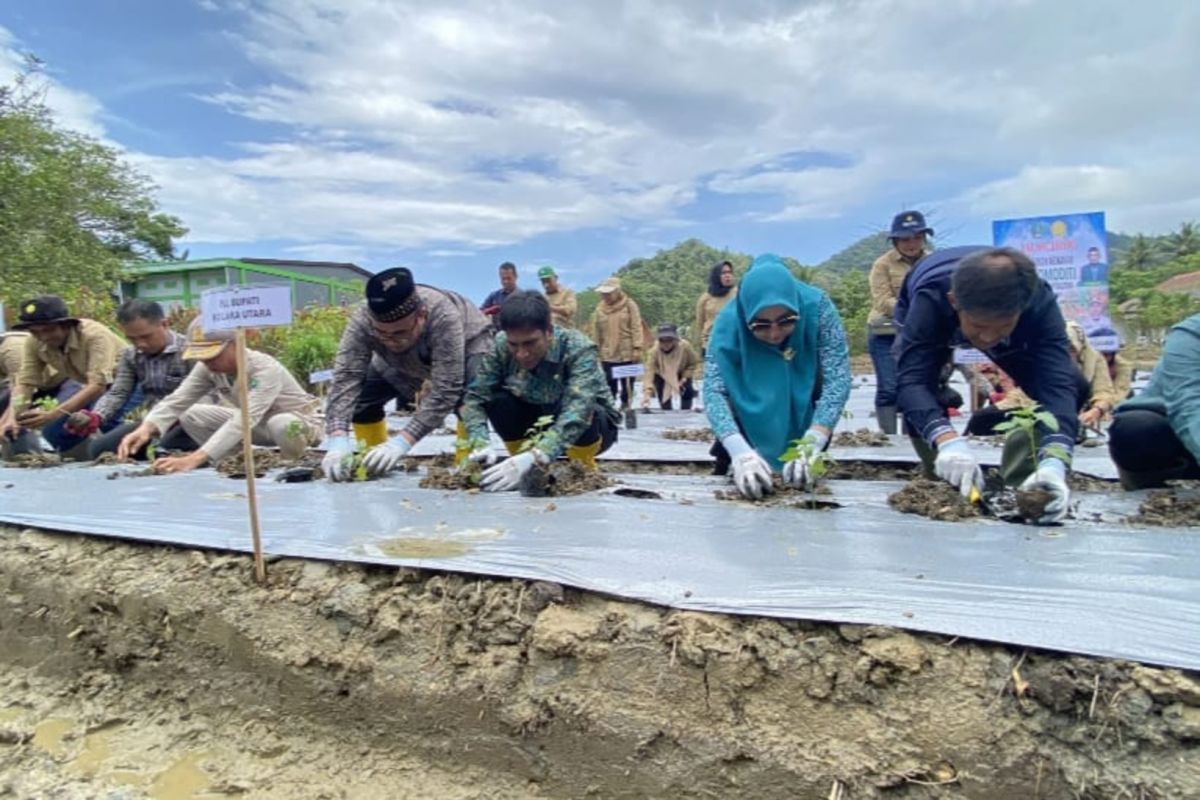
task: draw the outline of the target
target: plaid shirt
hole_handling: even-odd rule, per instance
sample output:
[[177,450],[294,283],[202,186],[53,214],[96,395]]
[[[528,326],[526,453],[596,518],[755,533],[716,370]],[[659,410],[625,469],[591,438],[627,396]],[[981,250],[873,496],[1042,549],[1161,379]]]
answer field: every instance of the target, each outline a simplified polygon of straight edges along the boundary
[[548,429],[543,448],[550,460],[557,458],[582,435],[591,423],[594,413],[608,413],[614,424],[619,424],[620,414],[614,406],[598,356],[596,345],[579,331],[554,327],[552,341],[544,358],[531,372],[520,367],[509,352],[506,333],[499,333],[492,349],[485,357],[466,395],[463,415],[469,439],[488,441],[488,420],[485,407],[499,393],[506,392],[529,404],[557,409],[553,425]]
[[107,424],[124,406],[137,387],[141,387],[144,397],[143,406],[151,407],[176,389],[191,370],[194,362],[185,362],[181,355],[187,344],[185,335],[169,330],[167,345],[159,354],[142,354],[132,345],[123,351],[118,362],[114,379],[107,392],[97,403],[94,410],[101,418],[103,424]]
[[457,409],[470,376],[466,373],[469,357],[486,353],[492,342],[492,327],[487,317],[464,298],[453,292],[418,284],[417,289],[428,315],[424,330],[415,344],[403,352],[390,351],[376,335],[365,303],[356,309],[345,328],[336,357],[326,416],[326,435],[344,434],[350,430],[353,413],[369,368],[373,365],[404,395],[413,397],[427,378],[432,382],[431,391],[423,397],[417,410],[403,429],[417,441],[442,425],[447,415]]

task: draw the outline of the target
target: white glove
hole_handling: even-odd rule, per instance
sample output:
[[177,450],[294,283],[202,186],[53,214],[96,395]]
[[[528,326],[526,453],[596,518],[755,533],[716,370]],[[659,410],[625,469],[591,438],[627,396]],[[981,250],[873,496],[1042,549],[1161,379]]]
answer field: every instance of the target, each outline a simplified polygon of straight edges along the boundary
[[1036,524],[1045,525],[1061,522],[1067,514],[1070,493],[1066,481],[1066,464],[1057,458],[1047,458],[1040,463],[1035,471],[1021,484],[1020,489],[1025,491],[1034,490],[1043,490],[1053,497],[1046,505],[1042,517],[1031,521]]
[[[783,468],[782,476],[786,484],[794,488],[807,490],[811,488],[816,482],[810,471],[810,463],[809,456],[800,453],[796,458],[786,463]],[[814,454],[822,452],[829,441],[829,436],[820,430],[810,429],[803,438],[811,443]]]
[[507,491],[517,488],[522,477],[532,468],[535,463],[548,463],[546,458],[539,450],[531,449],[510,457],[483,472],[480,481],[480,487],[487,492]]
[[469,461],[478,463],[484,467],[491,467],[507,454],[498,448],[489,444],[477,448],[470,453],[468,457]]
[[349,436],[343,434],[329,437],[325,440],[324,445],[326,453],[321,462],[321,467],[328,479],[335,482],[350,480],[350,470],[353,451]]
[[413,446],[404,436],[397,436],[384,443],[377,445],[369,450],[363,459],[363,463],[370,475],[375,476],[384,475],[399,466],[402,459],[406,456]]
[[739,493],[748,498],[758,499],[773,491],[772,471],[769,464],[753,449],[741,434],[733,434],[722,439],[722,444],[731,457],[734,483]]
[[979,489],[983,484],[982,470],[969,448],[965,439],[957,437],[938,445],[937,455],[935,463],[935,472],[937,476],[958,488],[964,498],[970,498],[972,488]]

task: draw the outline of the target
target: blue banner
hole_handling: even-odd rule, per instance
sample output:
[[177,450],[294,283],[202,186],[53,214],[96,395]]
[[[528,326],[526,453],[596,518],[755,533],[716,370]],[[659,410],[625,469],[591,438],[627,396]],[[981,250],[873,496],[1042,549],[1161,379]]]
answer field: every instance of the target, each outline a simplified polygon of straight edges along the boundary
[[1065,318],[1079,323],[1088,335],[1091,344],[1098,349],[1115,349],[1120,341],[1109,316],[1108,257],[1104,212],[1084,213],[993,221],[993,239],[996,246],[1011,247],[1026,253],[1036,264],[1040,274],[1053,288]]

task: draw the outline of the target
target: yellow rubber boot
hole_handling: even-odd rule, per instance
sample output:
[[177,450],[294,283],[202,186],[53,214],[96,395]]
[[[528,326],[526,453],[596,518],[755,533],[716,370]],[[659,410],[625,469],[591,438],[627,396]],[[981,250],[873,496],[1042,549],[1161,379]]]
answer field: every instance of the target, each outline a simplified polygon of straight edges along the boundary
[[[470,444],[466,444],[467,440],[467,430],[464,422],[461,419],[457,421],[456,428],[457,439],[456,442],[454,464],[458,466],[464,463],[470,454],[472,449]],[[465,443],[460,445],[456,443]]]
[[525,444],[526,440],[522,439],[523,440],[507,441],[504,442],[505,447],[511,457],[520,453],[522,448]]
[[585,445],[578,445],[567,448],[566,454],[569,461],[577,462],[586,468],[592,470],[598,470],[596,458],[601,448],[602,440],[598,437],[595,442]]
[[356,440],[363,442],[367,448],[370,448],[383,443],[387,442],[387,427],[385,419],[370,423],[352,423],[353,431]]

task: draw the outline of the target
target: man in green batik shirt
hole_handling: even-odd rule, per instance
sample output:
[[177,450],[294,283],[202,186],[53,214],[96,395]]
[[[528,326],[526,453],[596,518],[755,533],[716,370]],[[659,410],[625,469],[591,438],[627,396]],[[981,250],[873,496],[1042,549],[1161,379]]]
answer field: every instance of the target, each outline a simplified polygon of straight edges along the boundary
[[[579,331],[554,327],[547,299],[538,292],[518,291],[509,296],[498,315],[500,332],[466,393],[463,414],[469,440],[479,443],[469,457],[487,467],[480,479],[484,491],[502,491],[516,488],[522,476],[536,463],[546,465],[564,453],[570,459],[595,470],[595,457],[616,442],[620,413],[614,406],[594,343]],[[526,436],[544,416],[553,419],[538,437],[537,446],[524,449]],[[489,444],[488,421],[504,441],[509,457]]]

